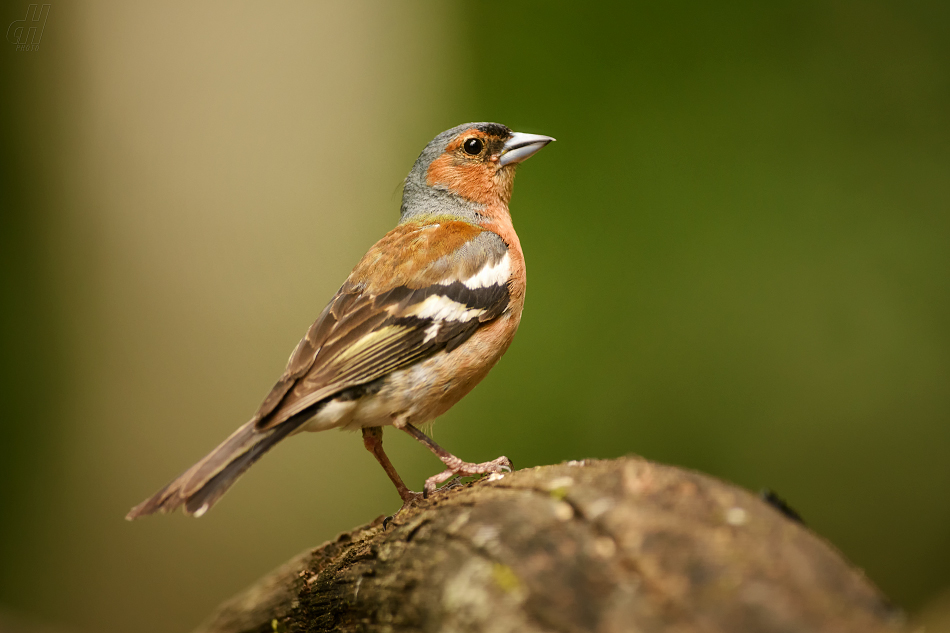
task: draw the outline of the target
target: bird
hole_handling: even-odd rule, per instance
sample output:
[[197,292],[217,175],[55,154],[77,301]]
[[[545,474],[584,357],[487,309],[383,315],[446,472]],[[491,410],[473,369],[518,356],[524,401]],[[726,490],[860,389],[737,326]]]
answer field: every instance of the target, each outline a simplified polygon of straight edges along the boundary
[[[304,431],[317,432],[332,429],[361,430],[364,445],[384,469],[406,506],[454,477],[510,472],[513,463],[505,456],[483,463],[467,463],[444,449],[419,429],[451,408],[480,382],[508,349],[521,321],[526,287],[524,255],[508,209],[517,165],[556,139],[548,136],[516,132],[499,123],[479,122],[460,125],[437,135],[421,152],[405,180],[398,225],[368,250],[293,351],[284,371],[251,419],[202,459],[127,514],[127,520],[182,508],[186,514],[198,517],[206,513],[250,466],[282,439]],[[383,450],[382,429],[388,425],[407,433],[427,447],[443,462],[446,470],[427,479],[422,493],[410,491]]]

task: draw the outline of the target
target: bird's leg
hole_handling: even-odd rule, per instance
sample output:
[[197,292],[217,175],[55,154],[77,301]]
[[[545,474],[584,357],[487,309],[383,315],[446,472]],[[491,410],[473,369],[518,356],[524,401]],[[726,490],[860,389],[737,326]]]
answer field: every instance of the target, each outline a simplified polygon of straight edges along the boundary
[[362,434],[365,448],[371,452],[383,468],[395,486],[403,502],[404,506],[421,495],[412,491],[406,486],[382,448],[382,435],[383,431],[381,427],[363,427]]
[[477,464],[463,461],[441,447],[420,430],[411,424],[406,423],[398,427],[426,446],[447,466],[447,470],[427,479],[425,486],[425,491],[427,495],[435,491],[436,487],[455,475],[478,475],[490,473],[512,472],[512,463],[508,458],[503,456],[491,461]]

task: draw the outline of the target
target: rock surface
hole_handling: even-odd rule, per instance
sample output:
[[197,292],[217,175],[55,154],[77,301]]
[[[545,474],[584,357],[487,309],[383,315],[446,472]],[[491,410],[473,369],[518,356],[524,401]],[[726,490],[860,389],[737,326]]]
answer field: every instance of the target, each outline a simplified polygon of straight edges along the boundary
[[220,607],[198,631],[204,633],[327,631],[615,632],[736,633],[873,633],[900,630],[899,616],[879,591],[834,548],[803,526],[747,491],[695,472],[630,457],[615,460],[574,462],[519,471],[439,493],[384,522],[382,518],[302,554]]

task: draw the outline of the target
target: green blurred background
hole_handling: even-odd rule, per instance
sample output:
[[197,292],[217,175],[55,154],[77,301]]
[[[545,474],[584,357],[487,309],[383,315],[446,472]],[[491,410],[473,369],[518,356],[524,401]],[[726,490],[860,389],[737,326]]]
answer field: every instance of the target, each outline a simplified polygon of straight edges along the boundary
[[[71,631],[186,631],[217,605],[292,555],[400,505],[390,483],[354,434],[330,433],[296,438],[267,455],[207,517],[164,516],[126,524],[123,513],[196,460],[250,416],[282,369],[289,352],[364,251],[398,220],[399,184],[424,144],[440,131],[468,120],[492,120],[559,140],[521,168],[511,206],[528,261],[529,289],[524,321],[514,346],[486,382],[435,426],[435,439],[470,461],[506,454],[519,466],[631,453],[695,468],[753,489],[772,487],[902,607],[913,613],[950,583],[950,4],[944,2],[643,3],[581,8],[578,3],[165,3],[136,7],[117,1],[53,3],[39,51],[25,53],[3,42],[0,359],[0,610]],[[401,473],[417,488],[440,464],[413,441],[388,432],[387,443]],[[27,1],[3,4],[3,25],[25,16]]]

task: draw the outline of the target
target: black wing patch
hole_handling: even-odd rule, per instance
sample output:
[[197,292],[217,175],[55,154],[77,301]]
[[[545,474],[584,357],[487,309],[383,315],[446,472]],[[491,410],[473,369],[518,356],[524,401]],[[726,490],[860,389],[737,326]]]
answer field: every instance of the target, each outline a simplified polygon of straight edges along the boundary
[[470,338],[481,325],[499,317],[508,309],[510,295],[508,284],[510,269],[506,243],[496,234],[485,231],[456,250],[432,262],[424,276],[442,280],[422,287],[410,287],[404,283],[377,294],[368,293],[359,278],[347,281],[295,349],[283,376],[265,400],[254,419],[257,430],[265,430],[348,388],[364,385],[444,350],[454,350]]
[[[471,288],[458,281],[448,284],[437,284],[415,290],[401,286],[374,297],[361,296],[350,303],[348,313],[341,316],[316,354],[310,371],[299,377],[286,377],[276,386],[269,399],[272,403],[270,410],[258,418],[257,428],[261,430],[269,428],[346,388],[371,382],[441,351],[452,351],[470,338],[481,325],[501,316],[509,305],[509,289],[507,283]],[[331,307],[328,318],[335,312]]]

